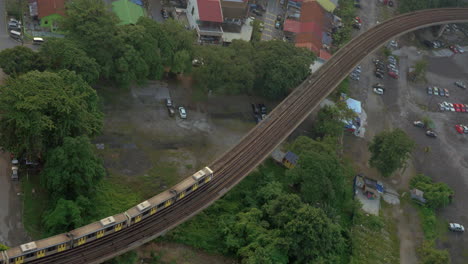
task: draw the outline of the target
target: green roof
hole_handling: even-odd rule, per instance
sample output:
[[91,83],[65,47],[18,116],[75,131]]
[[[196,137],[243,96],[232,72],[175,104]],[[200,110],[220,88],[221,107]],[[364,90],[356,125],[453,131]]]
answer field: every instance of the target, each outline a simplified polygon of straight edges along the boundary
[[139,18],[140,17],[145,15],[145,13],[144,9],[140,6],[133,3],[128,0],[120,0],[112,3],[112,8],[121,21],[119,24],[135,24]]

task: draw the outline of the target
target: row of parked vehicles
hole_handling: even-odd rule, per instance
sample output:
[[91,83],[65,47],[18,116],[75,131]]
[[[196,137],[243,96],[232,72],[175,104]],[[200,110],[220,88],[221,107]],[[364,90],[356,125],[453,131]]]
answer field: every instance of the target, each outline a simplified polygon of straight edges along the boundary
[[427,86],[427,91],[428,95],[438,95],[444,97],[449,97],[450,95],[448,89],[445,89],[439,88],[435,86],[434,87],[430,86],[428,88]]
[[252,109],[254,117],[254,119],[257,124],[261,121],[266,118],[267,113],[267,109],[265,105],[266,104],[260,103],[258,104],[251,104]]
[[[171,117],[175,115],[175,111],[173,103],[171,98],[166,98],[165,102],[168,110],[169,116],[171,116]],[[187,113],[184,107],[182,106],[178,107],[178,109],[180,118],[185,119],[187,118]]]
[[450,103],[443,101],[445,102],[439,103],[439,107],[440,111],[460,112],[468,113],[468,104],[454,103]]
[[389,76],[395,79],[399,79],[399,72],[397,64],[397,60],[394,56],[390,55],[387,59],[387,64],[385,64],[382,60],[376,59],[373,60],[374,63],[376,68],[375,72],[375,76],[378,78],[383,79],[385,72],[387,72]]
[[437,133],[431,129],[432,128],[427,127],[425,123],[421,121],[415,121],[413,122],[414,126],[419,127],[425,129],[427,128],[426,133],[425,131],[426,136],[435,138],[437,137]]
[[362,69],[361,71],[361,67],[359,64],[358,66],[354,68],[350,75],[349,75],[352,80],[354,80],[359,81],[360,80],[360,76]]

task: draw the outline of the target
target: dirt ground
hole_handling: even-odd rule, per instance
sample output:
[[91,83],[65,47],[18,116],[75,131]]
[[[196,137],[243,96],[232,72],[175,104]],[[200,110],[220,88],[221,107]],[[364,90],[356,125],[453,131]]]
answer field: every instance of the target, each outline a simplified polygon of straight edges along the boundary
[[166,242],[164,243],[150,243],[145,245],[140,248],[139,257],[144,260],[149,260],[142,263],[151,263],[149,261],[151,258],[151,251],[158,256],[160,263],[195,264],[205,264],[209,263],[218,264],[234,264],[238,263],[236,260],[222,256],[209,254],[192,248],[191,247],[179,244]]

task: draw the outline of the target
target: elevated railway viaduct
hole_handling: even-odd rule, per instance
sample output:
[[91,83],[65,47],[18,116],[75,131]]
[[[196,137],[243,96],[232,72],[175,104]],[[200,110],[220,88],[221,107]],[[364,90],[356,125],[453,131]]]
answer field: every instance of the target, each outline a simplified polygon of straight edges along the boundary
[[251,130],[238,144],[221,156],[209,166],[213,170],[214,174],[212,181],[181,200],[136,224],[117,232],[72,249],[34,260],[27,263],[55,263],[59,264],[98,263],[135,248],[161,235],[190,218],[211,204],[239,182],[268,156],[311,112],[321,101],[331,93],[334,89],[363,58],[377,49],[383,44],[395,37],[416,29],[439,24],[468,22],[468,8],[449,8],[445,9],[432,9],[399,15],[374,27],[355,38],[340,50],[317,72],[310,76],[270,113],[267,118]]

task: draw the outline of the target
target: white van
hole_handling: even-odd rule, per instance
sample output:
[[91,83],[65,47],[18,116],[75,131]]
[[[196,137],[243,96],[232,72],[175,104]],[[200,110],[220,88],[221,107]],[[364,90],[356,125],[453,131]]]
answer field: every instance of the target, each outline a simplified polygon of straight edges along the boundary
[[38,37],[34,37],[33,40],[33,44],[36,45],[40,45],[45,42],[44,41],[42,38]]
[[11,30],[10,33],[10,35],[12,38],[21,39],[21,32],[15,31],[16,30]]

